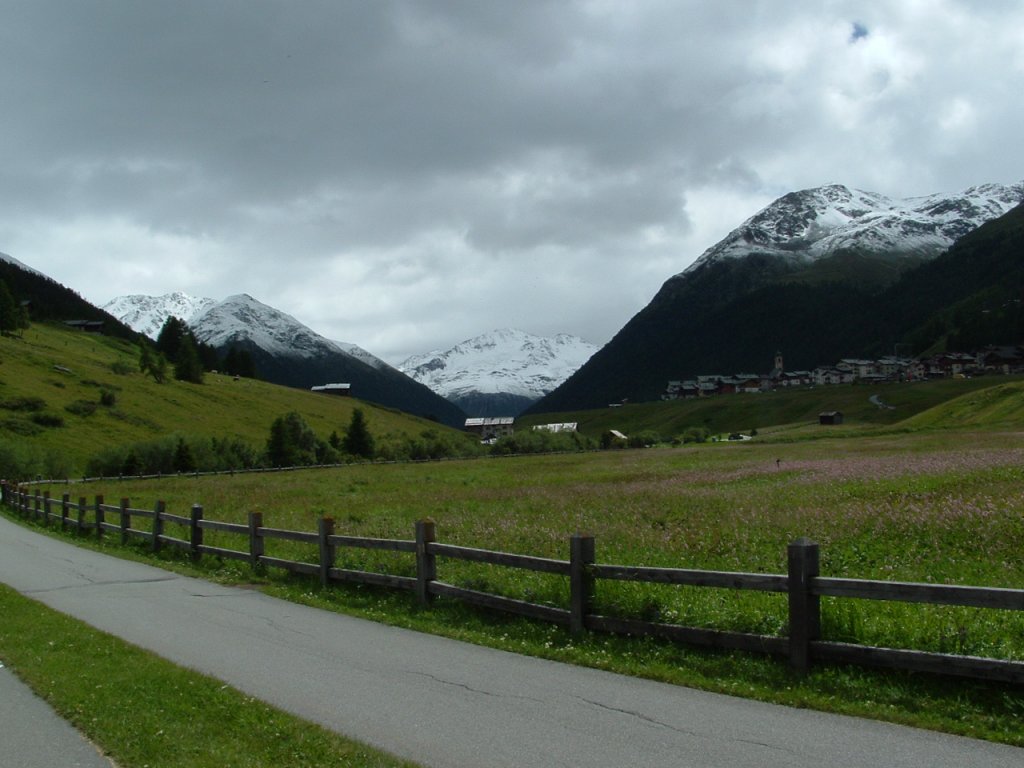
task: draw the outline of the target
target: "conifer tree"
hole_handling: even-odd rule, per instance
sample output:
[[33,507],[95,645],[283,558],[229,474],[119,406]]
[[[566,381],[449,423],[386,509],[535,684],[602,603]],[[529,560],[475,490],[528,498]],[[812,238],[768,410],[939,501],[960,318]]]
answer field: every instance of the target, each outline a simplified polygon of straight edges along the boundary
[[0,333],[9,334],[28,327],[27,312],[13,296],[4,281],[0,280]]
[[203,383],[203,367],[196,347],[192,340],[191,334],[185,333],[181,338],[178,346],[174,372],[177,380],[199,384]]
[[362,409],[357,408],[352,411],[351,420],[341,446],[342,450],[348,454],[368,459],[373,459],[375,452],[374,440],[369,430]]
[[167,361],[161,353],[152,349],[147,342],[143,342],[141,348],[139,366],[141,371],[145,374],[152,375],[157,384],[161,384],[166,381],[167,371]]
[[311,465],[316,462],[317,452],[317,437],[299,413],[293,411],[278,418],[272,423],[267,444],[267,456],[271,466],[282,467]]

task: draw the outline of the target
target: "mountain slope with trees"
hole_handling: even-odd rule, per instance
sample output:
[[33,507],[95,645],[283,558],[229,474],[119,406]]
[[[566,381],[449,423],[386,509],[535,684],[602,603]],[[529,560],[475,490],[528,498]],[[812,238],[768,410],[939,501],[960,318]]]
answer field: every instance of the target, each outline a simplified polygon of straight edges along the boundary
[[[989,344],[1021,343],[1020,305],[1024,256],[1024,239],[1021,228],[1021,205],[971,231],[942,255],[900,261],[901,247],[875,253],[863,247],[844,247],[810,263],[788,258],[784,253],[755,249],[743,257],[706,259],[667,281],[652,301],[563,385],[529,409],[528,413],[555,412],[600,407],[623,400],[644,401],[658,398],[669,381],[708,373],[767,372],[776,349],[784,352],[788,370],[808,369],[847,357],[892,354],[896,343],[910,344],[915,354],[934,349],[968,349]],[[887,279],[880,279],[879,264],[897,265]]]

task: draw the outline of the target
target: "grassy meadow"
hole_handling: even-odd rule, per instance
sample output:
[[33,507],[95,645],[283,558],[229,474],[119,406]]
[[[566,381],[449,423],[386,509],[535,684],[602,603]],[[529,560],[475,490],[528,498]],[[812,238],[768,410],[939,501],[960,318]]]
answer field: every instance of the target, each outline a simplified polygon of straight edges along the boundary
[[[384,465],[356,465],[334,469],[71,486],[72,495],[130,496],[133,506],[150,507],[160,497],[174,513],[202,502],[207,518],[242,522],[249,511],[262,511],[267,526],[313,531],[320,514],[335,518],[337,533],[410,539],[415,519],[432,517],[443,542],[567,559],[569,535],[580,530],[596,535],[598,562],[784,574],[786,544],[804,535],[822,544],[822,575],[1024,588],[1024,433],[1000,430],[943,429],[838,438],[730,443],[568,455]],[[782,661],[736,653],[703,651],[665,642],[593,635],[575,639],[558,627],[478,611],[441,599],[429,612],[417,608],[410,595],[362,587],[319,588],[313,581],[272,571],[253,574],[244,564],[204,557],[200,574],[229,582],[258,584],[271,593],[319,606],[506,649],[780,703],[867,716],[1024,745],[1024,696],[1018,687],[844,667],[818,667],[805,677],[794,676]],[[1009,659],[1024,659],[1024,615],[1014,612],[824,598],[823,631],[825,639]],[[724,590],[598,582],[598,612],[690,625],[777,635],[786,633],[785,596]],[[439,578],[454,584],[566,607],[569,587],[563,578],[440,559]],[[338,566],[413,575],[411,556],[343,549]],[[267,554],[316,561],[312,547],[273,540]],[[245,541],[225,534],[210,535],[210,544],[245,549]],[[164,556],[171,567],[191,568],[170,552]]]
[[[684,402],[639,404],[585,413],[533,417],[530,421],[576,420],[592,437],[609,428],[674,435],[694,426],[718,432],[759,430],[756,440],[570,454],[396,464],[359,464],[316,470],[51,485],[53,495],[129,497],[133,507],[151,508],[159,498],[177,515],[200,502],[208,519],[243,522],[250,511],[262,511],[267,527],[313,531],[319,516],[332,516],[338,534],[411,539],[416,519],[433,518],[441,542],[565,559],[571,534],[584,531],[597,537],[597,562],[784,574],[787,543],[803,535],[821,543],[821,574],[829,576],[1024,588],[1024,381],[995,377],[900,385],[836,387]],[[847,667],[818,667],[802,678],[775,659],[687,648],[670,642],[590,635],[576,639],[558,627],[482,612],[445,599],[422,611],[408,594],[340,585],[324,591],[312,580],[207,557],[196,567],[166,551],[162,564],[226,582],[253,585],[289,599],[496,647],[739,695],[945,730],[1024,746],[1024,694],[1016,687]],[[35,327],[21,340],[0,339],[0,401],[35,393],[55,411],[104,387],[120,386],[114,411],[81,416],[65,411],[65,424],[25,438],[82,462],[97,444],[181,430],[205,434],[231,434],[262,443],[273,417],[297,409],[321,435],[345,425],[355,403],[264,384],[210,376],[205,385],[153,384],[131,369],[133,348],[106,339]],[[1024,614],[1012,612],[824,598],[825,640],[1024,660]],[[598,612],[694,626],[777,635],[786,633],[786,597],[764,593],[598,582]],[[440,559],[438,578],[461,586],[566,607],[569,585],[560,577]],[[341,549],[338,566],[412,576],[410,555]],[[363,404],[374,437],[442,427]],[[314,547],[268,540],[267,555],[316,561]],[[847,420],[842,427],[819,427],[815,417],[820,410],[842,410]],[[245,550],[245,539],[207,531],[208,544]],[[124,556],[151,558],[143,546],[124,549],[111,540],[97,546]],[[23,348],[39,358],[33,367],[21,360]],[[875,394],[893,408],[881,408],[869,400]]]
[[[436,423],[352,398],[332,397],[254,380],[207,373],[203,384],[197,385],[169,379],[161,385],[138,370],[139,348],[125,341],[37,323],[23,333],[23,338],[0,336],[0,444],[37,456],[38,473],[51,477],[82,476],[89,459],[109,447],[124,446],[171,436],[237,439],[260,450],[266,443],[273,420],[295,410],[323,440],[334,431],[343,432],[355,407],[362,408],[375,435],[381,443],[415,437],[428,430],[457,433]],[[112,405],[102,405],[103,392],[113,396]]]
[[[847,577],[1024,588],[1024,515],[1024,438],[1014,433],[945,432],[783,443],[722,443],[693,447],[415,464],[349,466],[336,469],[146,481],[74,486],[74,495],[106,491],[108,498],[130,496],[133,506],[151,507],[158,497],[181,515],[194,503],[203,503],[206,518],[243,523],[251,510],[263,512],[265,526],[313,531],[319,515],[334,517],[339,534],[410,539],[416,519],[433,518],[441,542],[566,559],[570,534],[580,531],[595,535],[599,562],[749,572],[786,573],[786,544],[804,535],[821,544],[823,575]],[[990,616],[995,612],[828,599],[823,616],[831,639],[1005,658],[1024,658],[1024,615]],[[772,634],[785,633],[786,597],[756,593],[601,582],[598,589],[598,611],[679,623]],[[443,560],[438,575],[450,583],[567,607],[567,582],[559,577]],[[411,556],[342,549],[339,565],[414,575]],[[316,551],[293,543],[268,541],[269,555],[316,561]],[[209,543],[239,549],[248,546],[243,538],[210,533]]]

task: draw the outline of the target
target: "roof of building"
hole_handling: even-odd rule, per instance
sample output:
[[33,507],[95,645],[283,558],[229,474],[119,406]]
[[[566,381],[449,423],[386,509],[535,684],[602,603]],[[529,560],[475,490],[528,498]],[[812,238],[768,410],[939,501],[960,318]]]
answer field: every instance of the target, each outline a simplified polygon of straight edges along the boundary
[[474,417],[472,418],[467,418],[464,425],[466,427],[495,426],[508,426],[514,424],[515,417]]
[[532,426],[534,431],[547,431],[555,433],[568,432],[573,432],[577,431],[578,422],[567,422],[563,423],[552,423]]

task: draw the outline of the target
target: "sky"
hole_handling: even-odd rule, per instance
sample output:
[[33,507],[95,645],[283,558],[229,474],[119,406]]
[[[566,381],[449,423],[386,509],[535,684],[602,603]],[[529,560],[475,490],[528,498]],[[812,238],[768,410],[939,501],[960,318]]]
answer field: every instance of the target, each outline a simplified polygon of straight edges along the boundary
[[123,294],[185,293],[219,299],[242,292],[288,313],[328,338],[355,343],[393,364],[501,327],[541,334],[572,333],[601,346],[649,302],[662,284],[755,212],[788,191],[836,183],[900,198],[966,189],[975,184],[1024,180],[1024,4],[1015,0],[805,0],[592,0],[173,0],[0,0],[0,250],[101,304]]

